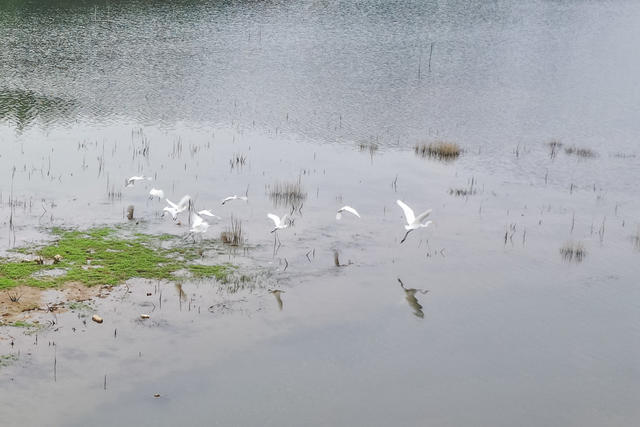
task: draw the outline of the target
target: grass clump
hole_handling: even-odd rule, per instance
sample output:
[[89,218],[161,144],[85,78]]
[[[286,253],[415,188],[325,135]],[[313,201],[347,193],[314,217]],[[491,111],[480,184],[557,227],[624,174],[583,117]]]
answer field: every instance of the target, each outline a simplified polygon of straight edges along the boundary
[[302,186],[300,180],[293,182],[277,182],[269,187],[268,192],[269,197],[276,207],[287,206],[292,206],[296,207],[301,205],[307,197],[307,195]]
[[592,158],[596,157],[596,153],[592,150],[588,148],[572,146],[570,146],[565,148],[565,153],[569,155],[573,155],[584,158]]
[[379,147],[377,143],[365,141],[363,141],[358,144],[358,148],[360,152],[364,152],[368,151],[371,156],[372,154],[372,156],[378,151]]
[[549,146],[550,154],[550,158],[554,159],[557,155],[563,145],[561,141],[555,139],[548,142],[547,143],[548,148]]
[[424,143],[415,145],[414,150],[415,154],[421,157],[425,157],[436,158],[440,160],[453,160],[459,157],[462,151],[458,144],[451,142],[438,141],[440,142],[436,142],[427,144]]
[[[214,277],[220,280],[230,267],[226,265],[206,270],[190,264],[196,257],[194,250],[178,246],[168,248],[160,246],[159,242],[168,240],[165,234],[159,237],[136,234],[127,238],[117,234],[114,228],[96,228],[83,231],[66,230],[57,228],[51,232],[57,238],[52,244],[29,250],[21,250],[22,253],[37,256],[36,261],[0,259],[0,289],[24,285],[44,288],[57,286],[71,282],[78,282],[88,286],[103,285],[118,285],[131,278],[138,278],[174,281],[177,270],[196,268],[198,277]],[[38,274],[55,268],[64,270],[65,274],[55,275]],[[37,262],[38,259],[51,260],[57,259],[57,263]]]
[[88,304],[82,302],[76,301],[72,302],[70,302],[67,306],[70,310],[75,311],[91,311],[95,310]]
[[232,215],[230,227],[225,230],[221,232],[220,237],[222,242],[231,246],[241,246],[244,242],[244,238],[243,233],[242,224],[241,220],[235,219]]
[[569,261],[582,262],[585,257],[587,253],[586,249],[581,242],[567,242],[564,246],[560,248],[560,252],[562,256],[565,261]]

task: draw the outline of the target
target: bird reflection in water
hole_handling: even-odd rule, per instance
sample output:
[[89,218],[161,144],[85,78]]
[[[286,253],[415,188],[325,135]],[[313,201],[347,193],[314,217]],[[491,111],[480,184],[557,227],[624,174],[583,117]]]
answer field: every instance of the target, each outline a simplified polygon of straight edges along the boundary
[[398,277],[398,281],[403,290],[404,290],[406,299],[410,307],[414,310],[413,314],[417,317],[424,318],[423,306],[421,305],[416,297],[416,293],[426,294],[430,291],[420,289],[410,288],[406,288],[401,280]]
[[285,293],[285,291],[279,290],[269,290],[269,294],[270,292],[275,298],[278,304],[280,310],[284,309],[283,308],[283,302],[281,298],[281,294],[284,293]]
[[176,283],[175,286],[177,290],[179,295],[180,301],[185,301],[187,300],[187,296],[183,289],[182,284],[180,283]]

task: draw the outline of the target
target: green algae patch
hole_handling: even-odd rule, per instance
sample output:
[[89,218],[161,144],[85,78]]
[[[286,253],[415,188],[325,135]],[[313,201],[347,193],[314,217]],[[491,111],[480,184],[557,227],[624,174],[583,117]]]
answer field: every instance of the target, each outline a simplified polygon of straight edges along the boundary
[[18,360],[18,356],[14,354],[3,354],[5,355],[0,355],[0,368],[9,366],[16,362]]
[[88,286],[120,284],[129,279],[137,278],[173,281],[179,279],[174,273],[187,270],[193,277],[198,279],[211,278],[224,282],[235,267],[229,264],[211,265],[195,264],[196,254],[203,250],[182,245],[178,237],[167,235],[156,236],[137,233],[132,235],[123,234],[120,230],[112,228],[95,228],[84,231],[55,228],[50,231],[55,239],[52,243],[37,248],[19,248],[14,252],[36,258],[32,260],[18,260],[0,257],[0,290],[23,285],[42,288],[54,287],[71,282],[77,282]]

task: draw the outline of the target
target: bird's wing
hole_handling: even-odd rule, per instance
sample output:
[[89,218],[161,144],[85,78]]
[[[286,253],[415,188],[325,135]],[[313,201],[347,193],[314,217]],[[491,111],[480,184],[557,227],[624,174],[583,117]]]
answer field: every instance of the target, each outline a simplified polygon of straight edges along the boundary
[[415,216],[413,210],[403,202],[401,200],[397,200],[397,204],[401,207],[403,211],[408,224],[412,224],[415,220]]
[[177,209],[178,207],[178,205],[177,205],[168,199],[165,199],[166,201],[172,208]]
[[245,202],[248,201],[248,197],[244,196],[240,196],[242,197],[238,197],[239,199],[245,201]]
[[191,199],[189,195],[185,195],[179,202],[177,206],[179,209],[183,210],[187,207],[190,200]]
[[347,211],[348,212],[360,218],[360,216],[358,212],[353,208],[349,206],[344,206],[341,210]]
[[269,213],[267,215],[274,223],[276,227],[279,226],[281,221],[279,217],[273,214]]
[[203,218],[198,215],[194,213],[193,215],[192,213],[192,228],[194,228],[198,226],[204,222]]
[[339,210],[336,215],[336,220],[340,220],[342,217],[341,211]]
[[219,218],[218,216],[214,214],[209,210],[202,210],[198,212],[199,215],[203,215],[208,216],[214,218]]
[[432,209],[429,209],[424,212],[418,215],[415,219],[416,222],[421,223],[422,223],[424,219],[425,219],[429,216],[432,211]]

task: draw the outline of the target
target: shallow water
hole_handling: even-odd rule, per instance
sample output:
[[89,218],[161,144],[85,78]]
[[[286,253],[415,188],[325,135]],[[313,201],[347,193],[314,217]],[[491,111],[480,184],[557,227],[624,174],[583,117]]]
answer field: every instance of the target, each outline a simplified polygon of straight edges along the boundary
[[[45,239],[47,227],[126,223],[125,209],[133,204],[140,232],[186,234],[186,228],[160,216],[163,204],[146,198],[150,187],[162,188],[172,201],[189,193],[199,209],[208,208],[224,218],[210,228],[208,237],[217,238],[233,217],[241,219],[249,247],[219,256],[259,275],[254,284],[239,290],[211,282],[184,282],[182,295],[173,285],[134,281],[92,304],[106,323],[83,322],[88,311],[43,315],[55,324],[32,335],[15,328],[1,330],[0,354],[18,354],[16,361],[0,368],[2,425],[228,424],[243,425],[632,425],[640,416],[638,248],[634,237],[640,233],[638,122],[640,55],[636,48],[640,7],[632,2],[328,2],[123,2],[108,6],[66,1],[48,7],[28,2],[0,7],[0,144],[0,169],[6,172],[0,207],[2,249]],[[293,227],[278,233],[281,245],[275,253],[267,212],[284,214],[288,207],[273,204],[268,195],[269,185],[299,180],[307,195]],[[456,141],[466,150],[458,160],[445,163],[414,155],[413,145],[440,139]],[[433,207],[432,227],[414,232],[401,246],[403,214],[394,201],[400,198],[418,211]],[[580,241],[588,252],[582,263],[562,259],[561,246]],[[335,210],[346,203],[357,208],[363,217],[335,220]],[[124,178],[141,172],[155,181],[123,189]],[[594,150],[594,158],[582,158],[563,152],[573,145]],[[246,193],[250,202],[218,203],[224,196]],[[449,190],[469,187],[472,180],[476,194],[454,197]],[[554,138],[565,145],[553,158],[546,143]],[[245,165],[231,167],[230,160],[238,154],[247,156]],[[338,250],[345,267],[335,267],[333,251]],[[268,289],[283,289],[280,303]],[[377,150],[359,149],[360,144],[376,143]]]

